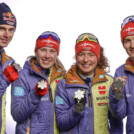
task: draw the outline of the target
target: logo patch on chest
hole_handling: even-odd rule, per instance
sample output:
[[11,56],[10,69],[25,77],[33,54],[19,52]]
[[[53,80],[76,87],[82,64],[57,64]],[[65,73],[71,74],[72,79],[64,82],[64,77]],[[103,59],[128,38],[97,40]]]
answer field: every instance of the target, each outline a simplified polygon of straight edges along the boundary
[[56,104],[64,104],[63,98],[59,96],[56,96]]
[[106,86],[98,86],[98,90],[100,95],[105,95],[106,93]]
[[14,94],[16,96],[23,96],[24,95],[24,91],[23,87],[15,87]]

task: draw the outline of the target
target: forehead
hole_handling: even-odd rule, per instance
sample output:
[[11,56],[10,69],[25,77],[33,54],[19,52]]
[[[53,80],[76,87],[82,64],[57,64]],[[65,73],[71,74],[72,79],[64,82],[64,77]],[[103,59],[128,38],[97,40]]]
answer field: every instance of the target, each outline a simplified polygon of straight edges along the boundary
[[82,51],[79,53],[90,54],[95,54],[93,52],[89,51]]
[[134,35],[130,36],[126,36],[124,39],[124,40],[127,39],[134,39]]
[[15,29],[15,27],[10,25],[2,24],[0,24],[1,29],[2,28],[9,29]]
[[44,50],[48,50],[51,51],[49,50],[57,51],[53,48],[49,47],[42,47],[40,48],[39,49],[39,50],[44,49]]

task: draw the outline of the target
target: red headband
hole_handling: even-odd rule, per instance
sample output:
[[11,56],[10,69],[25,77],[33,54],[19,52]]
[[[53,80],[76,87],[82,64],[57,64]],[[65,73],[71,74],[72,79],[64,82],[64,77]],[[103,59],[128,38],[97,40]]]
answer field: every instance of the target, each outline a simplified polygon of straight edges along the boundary
[[35,52],[40,48],[43,47],[48,47],[53,48],[57,51],[57,55],[59,55],[59,46],[60,46],[59,42],[55,40],[50,36],[49,37],[45,39],[46,38],[40,39],[38,39],[36,43]]
[[127,35],[128,36],[134,35],[134,22],[131,21],[125,25],[121,30],[120,35],[121,33],[121,40],[124,45],[124,39]]
[[89,51],[93,52],[96,56],[97,57],[97,61],[99,62],[100,56],[100,45],[98,43],[91,41],[87,40],[89,39],[84,39],[84,40],[78,43],[76,43],[75,48],[75,53],[77,57],[78,53],[80,53],[82,51]]

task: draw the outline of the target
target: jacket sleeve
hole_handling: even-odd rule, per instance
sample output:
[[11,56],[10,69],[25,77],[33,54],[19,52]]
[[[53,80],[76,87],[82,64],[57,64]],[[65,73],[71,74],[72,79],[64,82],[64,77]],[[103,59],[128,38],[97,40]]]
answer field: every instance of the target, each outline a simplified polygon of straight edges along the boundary
[[56,115],[57,125],[60,130],[64,131],[70,129],[77,124],[77,123],[84,114],[84,111],[79,114],[74,111],[74,106],[71,106],[69,102],[68,97],[66,90],[65,85],[66,84],[64,79],[63,79],[58,83],[56,91],[55,107]]
[[110,133],[111,134],[123,134],[123,120],[121,119],[117,119],[117,118],[112,116],[111,112],[109,110],[108,114],[109,122],[110,127],[109,125]]
[[[119,119],[122,119],[126,116],[127,112],[126,99],[124,94],[124,98],[120,100],[117,100],[114,96],[114,92],[113,87],[111,84],[109,96],[110,104],[110,109],[111,113]],[[113,78],[124,76],[122,74],[118,72],[118,69],[115,74],[115,77]],[[123,92],[125,93],[125,88],[124,86]]]
[[7,88],[10,84],[4,75],[3,72],[1,72],[0,77],[0,99],[6,91]]
[[20,123],[24,121],[31,116],[31,115],[37,107],[40,101],[40,97],[38,97],[35,93],[34,87],[33,89],[28,89],[30,88],[27,83],[27,81],[23,75],[23,79],[20,75],[18,79],[12,84],[11,95],[11,113],[13,117],[13,118],[16,122]]

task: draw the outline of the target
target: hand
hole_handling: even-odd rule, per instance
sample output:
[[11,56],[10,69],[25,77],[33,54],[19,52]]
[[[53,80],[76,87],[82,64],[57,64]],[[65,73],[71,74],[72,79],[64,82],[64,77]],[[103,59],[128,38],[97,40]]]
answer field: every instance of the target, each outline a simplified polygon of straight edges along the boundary
[[125,76],[121,77],[117,77],[113,83],[114,95],[114,97],[118,100],[122,100],[120,99],[124,98],[124,92],[121,90],[123,89],[125,84],[126,84],[126,81],[127,77]]
[[10,83],[14,82],[17,78],[18,80],[19,75],[18,77],[18,72],[15,68],[14,65],[9,65],[11,66],[6,67],[4,71],[4,74],[7,79]]
[[86,102],[87,102],[85,92],[84,90],[77,90],[79,91],[75,92],[75,97],[74,95],[75,103],[74,108],[75,112],[80,113],[82,111],[84,111]]
[[121,76],[123,77],[117,77],[113,83],[113,90],[116,91],[120,90],[121,91],[124,87],[125,86],[127,77],[125,76]]
[[42,79],[39,81],[38,81],[37,85],[36,83],[35,91],[38,96],[40,96],[40,97],[45,95],[46,94],[47,94],[49,86],[48,82],[46,80]]

